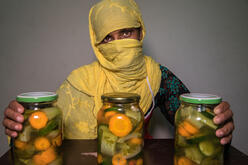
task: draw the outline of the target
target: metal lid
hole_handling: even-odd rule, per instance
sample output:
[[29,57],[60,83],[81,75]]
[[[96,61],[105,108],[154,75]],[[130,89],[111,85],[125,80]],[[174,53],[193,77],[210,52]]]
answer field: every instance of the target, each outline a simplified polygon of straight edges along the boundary
[[140,96],[139,95],[134,93],[129,93],[117,92],[115,93],[107,93],[102,95],[101,97],[103,102],[119,103],[127,103],[138,102],[140,100]]
[[185,102],[197,104],[219,104],[222,100],[222,98],[216,95],[201,93],[186,93],[188,94],[184,94],[180,95],[180,100]]
[[19,102],[25,102],[29,103],[36,102],[44,102],[53,101],[57,99],[58,95],[56,93],[52,92],[30,92],[26,93],[23,93],[17,96],[16,99]]

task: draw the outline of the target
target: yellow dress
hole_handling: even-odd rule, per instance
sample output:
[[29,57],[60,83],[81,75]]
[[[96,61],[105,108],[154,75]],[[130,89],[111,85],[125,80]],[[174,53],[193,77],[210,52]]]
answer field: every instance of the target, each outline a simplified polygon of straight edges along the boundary
[[63,125],[64,137],[68,139],[93,139],[97,137],[97,122],[96,117],[98,111],[102,105],[101,99],[101,95],[105,93],[116,92],[130,92],[139,94],[141,96],[140,105],[141,109],[145,112],[148,110],[152,102],[152,95],[149,91],[149,87],[147,83],[147,79],[149,80],[151,89],[153,94],[156,95],[159,89],[161,77],[161,72],[158,64],[150,57],[144,55],[142,51],[143,39],[141,41],[132,39],[115,40],[105,44],[99,44],[110,32],[120,29],[135,27],[140,27],[142,31],[142,36],[145,37],[145,27],[139,10],[136,4],[133,0],[102,0],[91,8],[89,15],[89,29],[92,48],[98,60],[91,64],[83,66],[73,71],[67,78],[60,87],[57,92],[59,96],[57,104],[63,111]]

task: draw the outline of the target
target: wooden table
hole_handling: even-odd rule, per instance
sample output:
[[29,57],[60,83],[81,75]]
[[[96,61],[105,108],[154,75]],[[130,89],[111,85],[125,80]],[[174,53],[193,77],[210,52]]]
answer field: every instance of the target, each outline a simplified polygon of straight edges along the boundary
[[[96,157],[89,155],[88,156],[81,153],[91,152],[95,152],[97,148],[97,144],[96,140],[64,140],[62,147],[64,163],[66,165],[75,165],[79,164],[88,165],[92,165],[96,164]],[[153,139],[151,140],[145,140],[144,155],[144,159],[145,165],[173,165],[174,139]],[[248,156],[247,156],[231,146],[228,152],[225,156],[225,165],[248,165]],[[11,150],[7,151],[0,159],[0,165],[12,165],[11,154]]]

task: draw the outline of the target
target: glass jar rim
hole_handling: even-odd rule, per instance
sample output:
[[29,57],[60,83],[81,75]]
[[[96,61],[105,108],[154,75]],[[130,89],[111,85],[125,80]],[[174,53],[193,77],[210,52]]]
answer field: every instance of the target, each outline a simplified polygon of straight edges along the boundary
[[180,100],[186,102],[196,104],[219,104],[222,100],[223,99],[219,96],[211,94],[203,93],[188,93],[180,95]]
[[103,102],[119,103],[126,103],[139,102],[140,98],[140,96],[138,94],[134,93],[119,92],[115,92],[113,93],[107,93],[102,95],[101,98]]
[[29,92],[25,93],[22,93],[18,95],[17,94],[16,100],[19,102],[33,103],[38,102],[47,102],[56,100],[58,96],[55,92]]

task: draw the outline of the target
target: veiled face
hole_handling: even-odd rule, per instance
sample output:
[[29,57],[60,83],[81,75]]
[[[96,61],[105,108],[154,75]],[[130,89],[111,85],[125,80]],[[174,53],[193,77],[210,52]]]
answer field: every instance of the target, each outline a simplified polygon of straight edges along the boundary
[[140,28],[126,28],[122,29],[116,30],[110,33],[102,40],[100,44],[104,44],[114,40],[127,39],[132,39],[141,40],[142,36]]

